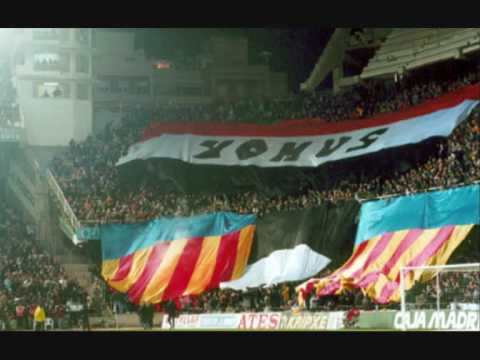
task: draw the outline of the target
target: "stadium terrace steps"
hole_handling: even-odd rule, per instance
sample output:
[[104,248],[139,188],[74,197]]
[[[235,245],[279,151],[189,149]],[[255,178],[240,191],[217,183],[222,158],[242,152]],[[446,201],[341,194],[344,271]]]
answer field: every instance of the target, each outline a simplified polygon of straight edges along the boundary
[[390,34],[364,69],[360,77],[365,78],[391,74],[404,71],[406,69],[411,69],[439,61],[457,57],[469,52],[476,51],[480,45],[480,31],[476,28],[433,28],[429,29],[419,28],[413,29],[396,29]]
[[93,283],[91,275],[89,269],[90,264],[77,264],[63,263],[64,268],[68,278],[78,281],[78,283],[90,293],[93,288]]

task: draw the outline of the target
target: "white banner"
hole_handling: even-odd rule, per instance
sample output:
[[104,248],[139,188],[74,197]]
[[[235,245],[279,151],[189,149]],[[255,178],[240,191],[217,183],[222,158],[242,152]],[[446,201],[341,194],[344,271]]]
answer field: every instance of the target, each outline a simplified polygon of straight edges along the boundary
[[307,244],[301,244],[292,249],[285,249],[274,251],[267,257],[260,259],[246,268],[244,274],[238,279],[220,284],[220,288],[229,288],[237,290],[245,290],[249,287],[251,288],[258,287],[262,285],[271,286],[278,283],[303,280],[316,274],[326,267],[330,263],[330,259],[314,251]]
[[286,315],[285,313],[282,317],[278,329],[283,330],[288,330],[292,329],[301,330],[336,330],[344,328],[343,322],[345,313],[341,311],[334,312],[318,312],[294,314]]
[[480,304],[476,303],[451,303],[450,306],[450,310],[462,310],[467,311],[465,310],[474,311],[480,311]]
[[479,101],[473,100],[465,100],[455,106],[436,111],[423,115],[379,126],[366,127],[353,131],[313,136],[290,137],[220,136],[197,135],[187,134],[164,134],[131,146],[126,156],[121,158],[116,165],[121,165],[134,160],[145,160],[151,158],[166,158],[175,159],[194,164],[232,165],[270,167],[294,166],[303,167],[315,167],[327,162],[354,157],[408,144],[414,144],[432,137],[448,137],[458,124],[464,120]]
[[[226,314],[220,313],[218,314],[182,314],[175,319],[175,329],[204,329],[206,330],[211,329],[237,329],[240,319],[240,314]],[[165,329],[169,329],[168,316],[164,316],[162,328]]]
[[262,313],[244,313],[240,314],[239,322],[238,323],[237,328],[241,330],[274,330],[278,329],[283,315],[279,312],[264,312]]
[[[183,314],[181,315],[175,319],[175,328],[180,329],[198,329],[200,326],[200,316],[202,315],[196,314]],[[163,329],[168,329],[171,327],[170,326],[168,322],[168,315],[165,314],[163,317],[162,326]]]
[[240,318],[240,314],[230,314],[224,313],[226,314],[209,314],[201,315],[199,321],[199,328],[204,329],[230,329],[237,328],[239,323]]
[[[331,312],[303,313],[295,314],[288,312],[261,312],[257,313],[228,313],[206,314],[181,314],[175,321],[175,329],[202,329],[206,330],[211,329],[215,329],[219,330],[226,329],[251,330],[335,330],[343,328],[344,312]],[[169,329],[170,327],[167,320],[167,316],[164,315],[162,329]]]
[[408,311],[404,313],[400,311],[396,313],[394,321],[394,327],[397,329],[410,329],[414,330],[418,329],[445,330],[467,330],[480,331],[480,312],[478,311]]

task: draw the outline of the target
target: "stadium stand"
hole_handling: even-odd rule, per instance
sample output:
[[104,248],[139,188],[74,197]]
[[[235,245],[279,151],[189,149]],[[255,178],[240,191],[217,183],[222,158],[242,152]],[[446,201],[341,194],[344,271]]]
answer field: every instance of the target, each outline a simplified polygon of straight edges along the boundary
[[[8,319],[10,323],[16,322],[16,329],[31,329],[33,324],[33,312],[37,304],[43,304],[48,318],[54,318],[55,327],[66,326],[69,315],[66,308],[69,301],[78,302],[87,302],[86,293],[79,285],[76,279],[68,279],[64,269],[58,261],[44,250],[34,241],[35,235],[33,228],[25,222],[23,216],[13,209],[8,207],[1,207],[0,212],[0,313],[4,323]],[[25,311],[19,310],[21,307],[25,308]]]
[[361,78],[367,78],[382,75],[398,73],[436,62],[462,56],[480,48],[480,31],[476,28],[426,28],[424,29],[396,29],[391,33],[361,74]]
[[[150,109],[139,106],[125,111],[125,116],[119,126],[107,125],[103,133],[89,136],[84,142],[78,143],[72,140],[67,150],[57,155],[50,164],[49,180],[59,195],[56,199],[58,207],[64,207],[70,232],[81,225],[137,222],[164,216],[189,216],[218,211],[230,211],[241,214],[254,214],[261,218],[267,215],[315,207],[322,204],[417,193],[434,189],[445,189],[480,181],[480,111],[478,107],[448,138],[432,140],[401,153],[395,153],[398,161],[363,169],[361,164],[334,164],[330,168],[332,175],[327,177],[317,169],[305,170],[306,176],[318,179],[313,183],[301,183],[294,192],[272,195],[253,189],[208,194],[196,193],[165,192],[155,176],[155,164],[132,183],[124,182],[116,162],[141,136],[141,131],[153,121],[172,122],[271,123],[301,119],[330,122],[357,120],[406,109],[468,85],[480,83],[480,73],[475,62],[440,64],[437,70],[413,71],[397,82],[380,81],[371,77],[417,67],[455,56],[459,49],[467,53],[478,49],[479,29],[422,29],[408,30],[396,29],[389,36],[361,76],[367,80],[340,94],[314,92],[285,99],[250,99],[235,103],[224,103],[205,106],[169,106]],[[125,295],[105,286],[98,266],[92,266],[90,281],[80,281],[79,273],[84,272],[86,265],[68,269],[35,242],[35,232],[21,213],[9,207],[1,207],[0,212],[0,320],[7,328],[15,324],[17,329],[31,329],[36,305],[43,305],[48,319],[53,319],[53,328],[78,327],[81,311],[100,316],[105,315],[106,309],[115,309],[116,314],[138,311],[138,307],[130,303]],[[299,306],[295,289],[299,282],[288,282],[265,288],[250,289],[245,292],[228,289],[214,289],[197,296],[185,296],[176,300],[177,307],[188,313],[196,313],[285,311]],[[306,309],[312,311],[333,311],[360,308],[364,310],[398,308],[398,304],[378,305],[357,289],[339,295],[316,297],[311,290],[306,295]],[[478,273],[461,275],[453,273],[441,279],[458,302],[472,302],[480,293]],[[0,69],[0,127],[11,127],[18,123],[15,110],[13,90],[9,87],[8,74]],[[425,305],[434,302],[433,283],[419,284],[412,293]],[[15,187],[35,206],[34,195],[19,177]],[[478,261],[480,254],[470,251],[456,253],[455,261]],[[20,170],[34,182],[39,175],[28,166]],[[314,277],[323,277],[334,271],[331,266]],[[21,167],[28,161],[19,157],[13,167]],[[0,192],[0,201],[6,203],[4,194]],[[296,182],[285,176],[284,182]],[[161,311],[165,304],[160,304],[156,310]],[[441,71],[447,65],[451,71]],[[84,284],[93,284],[88,290]]]
[[[479,165],[480,116],[478,110],[448,138],[429,145],[430,149],[427,157],[420,157],[411,163],[406,170],[388,168],[354,174],[349,177],[338,177],[322,189],[306,188],[304,192],[269,198],[255,192],[210,195],[164,193],[147,183],[136,184],[133,188],[125,189],[118,181],[119,172],[114,165],[116,160],[140,135],[140,131],[148,124],[150,113],[145,110],[133,109],[117,129],[107,128],[105,132],[96,138],[91,137],[83,144],[72,143],[67,152],[56,157],[52,164],[52,168],[75,212],[84,223],[131,222],[162,216],[187,216],[218,210],[251,213],[261,216],[278,211],[290,211],[318,205],[326,201],[335,202],[354,199],[402,194],[410,194],[434,188],[447,188],[455,185],[471,183],[480,180]],[[349,118],[360,119],[382,113],[397,111],[415,105],[466,85],[477,83],[480,79],[477,70],[470,68],[465,72],[457,71],[453,78],[449,76],[422,81],[411,76],[391,86],[372,81],[339,96],[314,94],[280,103],[272,110],[273,103],[234,104],[230,106],[221,105],[217,109],[181,108],[156,110],[155,118],[170,121],[184,121],[222,119],[241,122],[247,119],[266,119],[270,121],[294,118],[322,118],[328,121],[338,121]],[[299,283],[285,283],[266,289],[253,289],[247,292],[224,289],[216,289],[198,296],[188,296],[178,299],[177,306],[187,313],[194,313],[287,310],[298,304],[294,288]],[[375,304],[359,290],[353,290],[338,296],[315,297],[309,294],[306,301],[307,309],[313,311],[349,310],[353,307],[366,310],[377,308],[398,308],[398,304],[382,305]],[[114,298],[117,303],[123,303],[122,309],[134,309],[125,297],[118,294]],[[477,279],[471,279],[471,291],[465,297],[473,296]],[[424,290],[427,297],[430,286],[424,284]],[[318,276],[329,274],[329,269]]]
[[[479,179],[478,165],[480,160],[478,156],[479,116],[477,112],[446,141],[438,141],[430,150],[431,156],[412,163],[409,170],[402,173],[396,168],[391,174],[390,169],[378,174],[371,172],[349,174],[352,179],[337,177],[336,181],[323,188],[306,188],[300,193],[270,198],[251,192],[240,194],[216,194],[224,196],[213,196],[193,194],[163,194],[160,187],[153,182],[141,181],[126,189],[121,184],[118,169],[115,165],[116,160],[140,137],[140,132],[149,122],[148,111],[133,109],[117,129],[107,128],[104,133],[95,138],[91,136],[84,143],[78,144],[72,142],[67,152],[58,156],[53,160],[51,168],[56,176],[59,184],[78,218],[89,222],[128,221],[143,220],[159,216],[190,215],[211,211],[219,208],[244,213],[254,213],[260,216],[278,210],[291,210],[315,205],[323,201],[337,201],[357,198],[417,192],[431,188],[471,182]],[[459,75],[456,80],[439,82],[433,81],[413,83],[408,79],[403,91],[372,86],[366,92],[365,97],[369,103],[362,101],[352,102],[349,108],[347,95],[326,99],[322,96],[316,99],[304,98],[303,114],[337,121],[356,112],[358,118],[399,110],[422,102],[462,86],[479,82],[479,74],[474,71]],[[171,119],[178,115],[177,121],[193,120],[193,118],[175,110],[164,118]],[[428,175],[424,170],[435,176]]]

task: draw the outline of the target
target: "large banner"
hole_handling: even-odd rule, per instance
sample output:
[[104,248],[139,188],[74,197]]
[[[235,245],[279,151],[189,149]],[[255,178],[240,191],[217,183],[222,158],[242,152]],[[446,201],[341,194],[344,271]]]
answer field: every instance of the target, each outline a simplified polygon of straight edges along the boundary
[[[282,282],[303,280],[315,275],[330,264],[337,266],[350,254],[356,230],[356,219],[360,206],[356,201],[346,201],[335,204],[326,202],[316,207],[302,210],[274,212],[256,220],[255,239],[252,243],[247,267],[240,277],[222,280],[219,287],[243,290],[249,287],[268,286]],[[129,248],[134,238],[137,242],[149,232],[142,233],[145,229],[145,224],[133,225],[104,225],[96,227],[80,227],[75,234],[81,240],[93,240],[102,239],[104,254],[105,265],[113,264],[136,247]],[[156,219],[150,229],[158,232],[162,223],[168,230],[173,223],[179,235],[184,219],[164,219]],[[231,226],[238,226],[234,223],[243,216],[230,214],[225,220]],[[204,219],[215,219],[214,214],[210,214]],[[218,219],[223,219],[225,215],[219,214]],[[118,248],[113,253],[110,247]],[[160,236],[155,231],[152,236]],[[227,228],[225,232],[232,231]]]
[[[320,279],[312,279],[297,287],[301,299],[314,288],[318,296],[337,294],[350,288],[360,288],[371,298],[380,303],[399,302],[400,298],[401,267],[410,267],[440,265],[445,265],[453,252],[469,234],[475,224],[480,224],[480,184],[463,187],[364,203],[361,210],[356,242],[353,253],[349,259],[330,276]],[[405,289],[409,289],[418,281],[428,281],[436,274],[417,270],[404,273]]]
[[195,164],[230,165],[269,167],[295,166],[300,167],[315,167],[328,162],[354,157],[404,145],[417,143],[432,137],[447,137],[470,113],[480,100],[480,84],[466,87],[409,109],[364,120],[352,120],[334,124],[311,121],[287,122],[271,125],[227,124],[160,124],[154,124],[146,130],[142,141],[131,146],[127,155],[119,159],[117,166],[135,160],[145,160],[151,158],[160,158],[175,159]]
[[255,215],[240,215],[229,213],[217,213],[185,218],[162,218],[143,223],[133,224],[109,225],[101,227],[100,232],[102,251],[102,276],[111,287],[122,293],[126,293],[131,301],[137,304],[156,303],[186,295],[196,295],[218,286],[220,282],[237,279],[243,274],[249,257],[255,229]]
[[326,203],[314,208],[285,212],[275,212],[257,220],[256,240],[253,244],[251,258],[243,276],[236,280],[219,284],[221,288],[230,288],[240,290],[263,285],[271,285],[283,282],[303,280],[315,275],[331,263],[335,266],[345,259],[350,253],[356,228],[355,219],[359,209],[359,204],[353,201],[336,204]]
[[360,220],[355,242],[356,247],[364,241],[387,232],[393,232],[404,229],[421,228],[419,229],[436,228],[451,224],[460,225],[480,224],[480,184],[474,184],[455,188],[422,193],[408,196],[403,196],[381,200],[376,200],[363,203],[360,212]]

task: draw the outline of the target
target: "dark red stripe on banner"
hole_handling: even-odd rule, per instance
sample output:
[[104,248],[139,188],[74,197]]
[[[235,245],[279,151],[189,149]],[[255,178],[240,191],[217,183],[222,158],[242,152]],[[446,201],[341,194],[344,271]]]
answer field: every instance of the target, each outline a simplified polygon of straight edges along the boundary
[[370,273],[365,276],[357,285],[360,287],[365,287],[377,280],[379,274],[381,273],[387,276],[392,268],[396,265],[401,256],[406,252],[419,237],[423,233],[424,229],[413,229],[408,231],[406,235],[402,240],[400,244],[395,251],[392,256],[385,264],[381,270]]
[[394,234],[392,231],[387,233],[383,234],[376,244],[370,253],[365,262],[360,268],[350,276],[355,280],[366,270],[367,270],[371,263],[373,262],[380,256],[387,246]]
[[189,240],[186,245],[178,262],[174,272],[162,296],[162,300],[166,300],[175,298],[181,296],[185,290],[193,273],[202,248],[203,237],[197,237]]
[[332,280],[332,281],[325,285],[321,290],[317,292],[317,295],[320,296],[335,294],[340,288],[341,284],[341,281],[339,280]]
[[415,242],[423,233],[425,229],[413,229],[408,231],[408,232],[390,259],[387,261],[382,270],[382,273],[386,274],[386,275],[390,273],[391,269],[396,265],[398,261],[403,255],[407,251],[408,251]]
[[[448,225],[441,228],[436,235],[418,255],[412,260],[405,266],[408,267],[421,266],[425,264],[427,260],[431,257],[449,240],[452,233],[455,228],[455,225]],[[385,284],[381,292],[380,296],[378,300],[381,303],[386,303],[388,300],[398,287],[400,282],[400,271],[393,282],[389,282]]]
[[236,260],[239,236],[241,231],[236,231],[222,236],[219,247],[216,260],[215,269],[213,273],[209,284],[206,290],[218,287],[219,283],[223,281],[227,281],[231,278],[234,267]]
[[354,253],[346,263],[333,274],[330,276],[335,276],[335,274],[338,274],[348,269],[353,263],[364,251],[369,242],[369,241],[373,241],[371,240],[365,240],[356,247]]
[[[322,296],[324,295],[333,294],[340,288],[341,284],[341,278],[344,272],[348,270],[365,250],[370,241],[375,241],[372,239],[366,240],[361,243],[355,249],[355,251],[351,258],[338,270],[328,277],[331,281],[321,289],[317,294]],[[392,237],[388,235],[393,233],[389,233],[385,234],[377,240],[378,242],[370,252],[364,265],[350,277],[358,276],[359,272],[361,273],[375,258],[380,255],[387,243]]]
[[292,121],[286,121],[270,125],[260,125],[248,123],[229,124],[208,122],[174,123],[159,122],[153,123],[144,130],[142,141],[165,134],[186,134],[212,136],[280,137],[301,136],[311,136],[340,133],[378,126],[386,125],[424,115],[440,110],[453,107],[468,99],[475,100],[480,100],[480,84],[465,87],[420,104],[398,112],[383,114],[364,120],[347,120],[335,123],[329,123],[324,120],[317,120],[307,119]]
[[[449,240],[450,237],[455,228],[455,225],[447,225],[441,228],[440,228],[438,232],[431,242],[422,250],[423,251],[405,266],[409,267],[420,266],[424,264],[429,258],[433,256],[444,243]],[[400,274],[398,274],[396,279],[399,280],[400,278]]]
[[128,291],[128,296],[132,302],[137,303],[140,299],[143,293],[162,261],[171,243],[172,242],[163,242],[154,246],[148,260],[142,273],[138,279],[131,287]]
[[133,262],[133,258],[134,254],[133,253],[126,256],[123,256],[120,260],[118,269],[114,276],[110,281],[120,281],[127,277],[130,271]]

